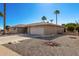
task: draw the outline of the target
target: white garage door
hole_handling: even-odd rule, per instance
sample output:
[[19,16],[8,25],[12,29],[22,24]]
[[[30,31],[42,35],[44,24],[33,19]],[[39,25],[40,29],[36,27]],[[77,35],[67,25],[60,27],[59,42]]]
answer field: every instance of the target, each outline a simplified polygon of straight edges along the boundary
[[33,34],[44,34],[44,28],[38,27],[31,27],[30,29],[30,33]]

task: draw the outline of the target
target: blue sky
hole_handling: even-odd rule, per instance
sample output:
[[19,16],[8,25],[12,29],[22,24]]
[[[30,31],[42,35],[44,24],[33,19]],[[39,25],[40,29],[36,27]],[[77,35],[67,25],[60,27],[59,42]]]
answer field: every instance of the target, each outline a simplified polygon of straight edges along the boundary
[[[71,3],[70,4],[66,3],[62,3],[64,4],[60,3],[59,4],[53,3],[12,3],[14,4],[9,3],[8,5],[7,3],[7,7],[6,10],[7,8],[6,13],[7,13],[6,18],[7,21],[6,22],[7,25],[11,25],[12,27],[12,25],[23,24],[27,24],[37,22],[43,21],[41,19],[42,16],[46,16],[48,20],[53,19],[54,20],[53,23],[55,23],[55,16],[54,11],[56,10],[60,10],[60,14],[58,16],[58,24],[68,23],[72,22],[76,22],[74,21],[79,19],[79,4],[75,3],[77,4],[73,3],[75,4]],[[4,18],[0,17],[0,26],[2,29],[3,25],[3,19]],[[0,4],[0,11],[3,12],[3,4]]]

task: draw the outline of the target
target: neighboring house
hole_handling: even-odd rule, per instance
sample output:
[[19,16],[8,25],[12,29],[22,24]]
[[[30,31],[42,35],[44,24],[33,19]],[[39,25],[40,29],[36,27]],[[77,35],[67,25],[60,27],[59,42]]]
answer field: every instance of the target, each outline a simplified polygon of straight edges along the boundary
[[21,25],[17,25],[13,27],[12,27],[14,32],[19,33],[24,33],[34,35],[42,35],[40,36],[49,35],[53,35],[59,33],[64,33],[64,27],[59,25],[57,25],[50,23],[40,22],[42,23],[34,23],[25,25],[19,24]]
[[26,26],[22,24],[21,24],[14,26],[10,28],[10,33],[25,33],[26,31]]

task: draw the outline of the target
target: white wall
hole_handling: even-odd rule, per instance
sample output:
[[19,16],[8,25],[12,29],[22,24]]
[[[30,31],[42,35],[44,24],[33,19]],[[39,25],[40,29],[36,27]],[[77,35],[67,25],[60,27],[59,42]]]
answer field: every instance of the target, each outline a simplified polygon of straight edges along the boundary
[[36,34],[40,35],[44,34],[44,28],[40,27],[31,27],[30,30],[30,34]]

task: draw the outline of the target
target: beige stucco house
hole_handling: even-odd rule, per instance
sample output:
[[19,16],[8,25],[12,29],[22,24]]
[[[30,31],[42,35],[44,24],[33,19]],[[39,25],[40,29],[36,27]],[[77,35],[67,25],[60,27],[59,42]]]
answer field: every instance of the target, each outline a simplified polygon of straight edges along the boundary
[[[59,25],[57,25],[50,23],[48,23],[44,22],[46,23],[42,22],[40,23],[34,23],[25,25],[19,24],[21,25],[17,25],[13,27],[12,26],[13,33],[24,33],[34,35],[38,35],[42,36],[49,35],[54,35],[58,33],[64,33],[64,27]],[[11,30],[11,32],[12,32],[12,31]]]

